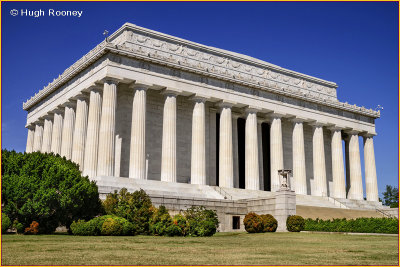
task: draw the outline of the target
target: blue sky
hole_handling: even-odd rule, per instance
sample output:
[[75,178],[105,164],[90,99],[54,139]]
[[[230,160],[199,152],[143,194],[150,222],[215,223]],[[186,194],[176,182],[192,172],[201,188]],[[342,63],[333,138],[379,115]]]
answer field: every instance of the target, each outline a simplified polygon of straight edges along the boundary
[[[398,6],[396,2],[350,3],[342,2],[306,3],[275,3],[271,2],[253,3],[192,2],[186,3],[134,2],[100,3],[78,2],[53,3],[45,2],[30,3],[18,2],[2,2],[2,148],[25,151],[27,131],[24,127],[27,113],[22,109],[22,103],[104,39],[102,33],[106,29],[111,33],[127,22],[200,43],[249,55],[280,66],[338,83],[338,99],[373,109],[379,104],[385,107],[376,123],[377,135],[375,139],[375,147],[379,192],[383,191],[386,184],[398,185]],[[49,8],[56,10],[76,10],[83,11],[82,17],[25,17],[9,15],[12,9],[44,10],[46,14]]]

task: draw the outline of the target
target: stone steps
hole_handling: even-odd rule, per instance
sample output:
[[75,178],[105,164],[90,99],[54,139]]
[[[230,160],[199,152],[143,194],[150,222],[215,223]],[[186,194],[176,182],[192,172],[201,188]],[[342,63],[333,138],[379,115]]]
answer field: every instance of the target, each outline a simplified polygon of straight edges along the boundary
[[215,190],[215,191],[219,193],[228,199],[236,200],[247,199],[267,198],[274,197],[275,193],[273,192],[257,190],[252,190],[236,188],[221,188],[216,186],[212,186]]
[[330,201],[329,200],[327,197],[314,196],[308,195],[303,195],[297,194],[296,197],[296,203],[297,205],[308,206],[318,207],[333,208],[341,208],[339,204],[336,204]]
[[100,193],[105,193],[114,192],[114,190],[118,190],[118,191],[122,188],[127,188],[129,192],[132,192],[141,189],[145,190],[149,194],[153,195],[170,196],[189,198],[199,198],[220,199],[224,199],[224,197],[213,189],[211,186],[203,185],[196,185],[180,183],[174,183],[158,181],[148,180],[143,180],[127,178],[115,177],[102,176],[94,178],[99,188]]

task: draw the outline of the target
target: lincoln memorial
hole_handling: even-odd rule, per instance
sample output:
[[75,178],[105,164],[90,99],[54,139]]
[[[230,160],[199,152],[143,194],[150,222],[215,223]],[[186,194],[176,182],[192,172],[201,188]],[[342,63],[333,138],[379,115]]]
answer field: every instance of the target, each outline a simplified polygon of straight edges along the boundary
[[[232,220],[235,216],[241,218],[249,211],[272,213],[280,222],[291,214],[296,214],[296,205],[344,209],[374,210],[383,207],[378,198],[377,177],[374,152],[375,122],[381,112],[337,100],[337,84],[290,70],[244,55],[196,43],[134,25],[126,23],[23,104],[23,109],[27,111],[27,137],[26,152],[38,151],[59,154],[78,164],[83,174],[96,181],[102,196],[124,187],[131,191],[142,188],[152,197],[153,203],[177,211],[193,205],[202,205],[217,209],[222,231],[238,229]],[[277,172],[282,169],[290,169],[289,190],[281,190],[282,179]],[[365,177],[363,177],[360,153],[364,155]]]

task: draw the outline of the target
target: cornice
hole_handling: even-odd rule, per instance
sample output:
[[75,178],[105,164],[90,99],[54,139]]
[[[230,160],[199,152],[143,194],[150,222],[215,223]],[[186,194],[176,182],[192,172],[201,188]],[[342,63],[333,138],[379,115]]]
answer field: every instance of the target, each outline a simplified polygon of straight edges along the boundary
[[[118,54],[192,72],[199,73],[203,75],[275,93],[308,101],[375,118],[380,118],[380,112],[341,102],[336,99],[336,84],[303,74],[284,69],[278,66],[249,57],[235,53],[202,45],[175,37],[150,30],[128,23],[126,23],[108,38],[109,42],[104,41],[90,51],[50,83],[23,104],[25,110],[29,109],[54,91],[107,52]],[[317,91],[306,91],[313,87],[317,87]],[[115,40],[118,44],[112,43]]]

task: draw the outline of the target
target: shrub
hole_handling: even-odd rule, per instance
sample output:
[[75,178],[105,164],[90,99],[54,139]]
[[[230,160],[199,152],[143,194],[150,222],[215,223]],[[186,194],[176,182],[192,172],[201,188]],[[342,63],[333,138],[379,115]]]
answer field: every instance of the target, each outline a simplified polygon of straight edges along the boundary
[[87,236],[104,235],[135,235],[135,229],[134,225],[127,220],[123,218],[110,215],[105,216],[97,217],[87,222],[80,220],[71,224],[71,228],[72,234],[77,235]]
[[1,214],[2,218],[1,216],[2,224],[2,233],[4,233],[9,229],[11,225],[11,221],[9,217],[4,213]]
[[205,209],[205,207],[201,206],[195,206],[197,207],[192,207],[185,211],[184,214],[186,218],[188,225],[188,233],[192,236],[211,236],[216,233],[218,225],[218,219],[217,215],[215,211]]
[[98,189],[95,183],[90,181],[87,177],[82,177],[77,164],[53,154],[43,154],[39,152],[27,153],[18,153],[14,151],[2,150],[1,175],[2,173],[2,198],[4,206],[3,211],[13,220],[18,220],[26,229],[33,220],[39,222],[39,229],[40,233],[51,233],[60,225],[65,225],[68,229],[71,223],[80,219],[88,220],[101,213],[101,202],[99,199]]
[[160,206],[159,208],[154,211],[149,223],[149,230],[151,234],[156,235],[162,236],[167,234],[167,229],[171,224],[172,226],[172,219],[168,212],[168,210],[164,207],[166,206]]
[[38,234],[39,230],[39,223],[35,221],[34,221],[29,225],[31,226],[25,229],[25,234]]
[[271,215],[270,214],[260,215],[262,222],[263,228],[263,232],[275,232],[277,228],[278,224],[277,220]]
[[305,222],[304,218],[300,216],[296,215],[292,215],[287,218],[286,223],[287,230],[290,232],[299,232],[303,230],[304,230]]
[[264,228],[261,216],[253,212],[249,212],[245,217],[243,221],[245,228],[245,230],[249,233],[258,233],[262,232]]
[[71,227],[72,234],[76,235],[87,236],[91,236],[98,235],[99,231],[96,224],[90,222],[94,221],[93,220],[86,222],[83,220],[79,220],[76,222],[74,221],[71,225],[70,229]]
[[394,218],[365,218],[349,219],[351,220],[343,219],[323,220],[318,218],[314,220],[312,219],[305,219],[305,225],[304,230],[309,231],[339,232],[349,232],[372,233],[383,233],[398,234],[398,219]]
[[133,223],[138,234],[148,234],[150,231],[149,226],[149,222],[153,214],[154,208],[152,205],[150,197],[142,189],[133,193],[129,193],[126,188],[122,188],[119,193],[116,191],[113,193],[108,195],[106,199],[103,204],[104,208],[107,214],[116,216],[124,218]]
[[122,235],[123,229],[123,225],[119,222],[113,218],[109,218],[105,220],[102,226],[101,233],[103,235],[112,235],[117,236]]
[[[181,236],[185,236],[188,235],[189,231],[189,225],[187,220],[182,214],[178,214],[174,216],[172,220],[173,221],[173,225],[178,227],[179,228],[171,227],[173,228],[169,231],[175,231],[173,235]],[[169,235],[171,235],[170,233]]]

